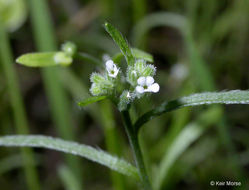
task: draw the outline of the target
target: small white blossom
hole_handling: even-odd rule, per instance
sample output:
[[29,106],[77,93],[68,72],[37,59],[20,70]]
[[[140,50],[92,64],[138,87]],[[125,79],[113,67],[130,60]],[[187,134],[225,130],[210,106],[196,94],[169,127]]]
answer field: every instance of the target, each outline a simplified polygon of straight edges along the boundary
[[108,60],[106,63],[106,69],[108,73],[109,76],[113,78],[116,78],[117,74],[118,76],[119,69],[116,65],[112,60]]
[[159,91],[160,87],[158,84],[159,83],[154,83],[154,81],[153,77],[149,76],[145,77],[139,77],[137,81],[138,85],[136,88],[136,91],[141,94],[145,92],[150,92],[157,93]]

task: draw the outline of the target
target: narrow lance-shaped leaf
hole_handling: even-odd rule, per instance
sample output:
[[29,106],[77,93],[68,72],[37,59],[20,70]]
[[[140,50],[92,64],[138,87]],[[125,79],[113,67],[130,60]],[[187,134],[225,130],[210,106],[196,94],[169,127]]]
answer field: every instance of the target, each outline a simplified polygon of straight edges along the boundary
[[46,148],[55,150],[80,156],[85,158],[103,165],[122,174],[138,179],[138,173],[136,168],[129,163],[123,160],[113,156],[101,150],[98,150],[89,146],[73,142],[67,141],[57,138],[48,137],[39,135],[14,135],[12,136],[8,136],[0,137],[0,146],[6,146],[29,147],[33,147]]
[[78,103],[78,105],[83,107],[89,104],[90,104],[103,100],[107,98],[107,96],[95,96],[88,98]]
[[135,59],[129,46],[127,42],[119,31],[113,26],[109,23],[106,22],[104,26],[105,26],[106,31],[108,32],[115,42],[119,47],[122,53],[125,57],[128,64],[129,65],[133,65],[135,63]]
[[71,64],[72,62],[72,58],[65,53],[63,52],[45,52],[43,53],[31,53],[25,54],[21,56],[16,59],[16,62],[23,65],[31,67],[46,67],[51,66],[62,65],[66,66]]
[[184,97],[171,101],[167,101],[163,103],[159,106],[149,111],[144,114],[136,121],[135,126],[135,131],[136,129],[137,133],[141,126],[150,120],[157,116],[159,116],[167,112],[184,107],[196,106],[214,104],[249,104],[249,90],[231,90],[233,91],[221,92],[213,92],[199,93]]

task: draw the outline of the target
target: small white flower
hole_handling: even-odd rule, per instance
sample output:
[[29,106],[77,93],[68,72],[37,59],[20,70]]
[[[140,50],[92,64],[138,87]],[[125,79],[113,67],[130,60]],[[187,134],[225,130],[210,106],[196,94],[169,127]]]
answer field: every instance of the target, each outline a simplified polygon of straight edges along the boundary
[[112,60],[108,60],[106,63],[106,69],[108,73],[109,76],[113,78],[117,78],[116,77],[119,71],[119,69],[116,65]]
[[136,88],[136,91],[141,94],[145,92],[150,92],[157,93],[159,91],[160,87],[158,84],[159,83],[154,83],[154,81],[153,77],[149,76],[145,77],[139,77],[137,81],[138,85]]
[[130,92],[128,92],[126,96],[128,99],[131,98]]

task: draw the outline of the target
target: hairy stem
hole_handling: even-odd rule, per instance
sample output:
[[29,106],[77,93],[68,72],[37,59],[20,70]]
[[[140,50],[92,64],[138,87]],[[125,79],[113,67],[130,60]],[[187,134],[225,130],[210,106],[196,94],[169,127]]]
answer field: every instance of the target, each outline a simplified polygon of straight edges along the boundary
[[151,186],[146,170],[145,165],[143,159],[142,153],[140,148],[138,140],[138,136],[133,127],[130,117],[129,113],[127,110],[122,112],[121,111],[123,119],[126,132],[134,155],[135,162],[139,172],[140,179],[143,185],[144,189],[149,190],[153,189],[151,187]]

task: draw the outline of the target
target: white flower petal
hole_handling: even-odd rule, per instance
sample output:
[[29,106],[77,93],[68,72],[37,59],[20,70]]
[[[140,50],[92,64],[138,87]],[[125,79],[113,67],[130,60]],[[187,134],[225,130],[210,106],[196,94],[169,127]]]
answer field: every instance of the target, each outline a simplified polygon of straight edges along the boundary
[[117,72],[118,70],[117,66],[115,65],[117,64],[113,64],[113,68],[114,72]]
[[147,86],[151,86],[154,82],[154,81],[153,77],[149,76],[147,76],[146,79],[146,84]]
[[148,90],[151,92],[157,93],[159,91],[160,87],[158,83],[155,83],[151,85],[148,87]]
[[136,89],[137,92],[141,94],[144,93],[144,88],[141,86],[137,86]]
[[106,68],[108,72],[111,72],[114,68],[114,62],[112,60],[108,60],[106,63]]
[[137,82],[140,86],[144,86],[146,83],[146,78],[144,77],[139,77],[137,81]]
[[117,74],[118,76],[119,69],[115,69],[117,70],[111,70],[115,73],[109,72],[108,71],[108,75],[113,78],[116,78]]

